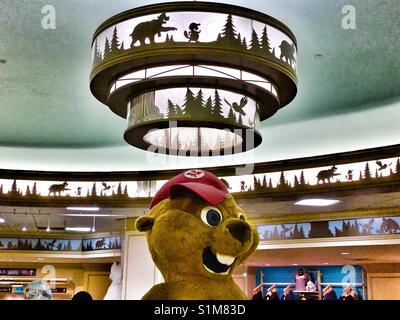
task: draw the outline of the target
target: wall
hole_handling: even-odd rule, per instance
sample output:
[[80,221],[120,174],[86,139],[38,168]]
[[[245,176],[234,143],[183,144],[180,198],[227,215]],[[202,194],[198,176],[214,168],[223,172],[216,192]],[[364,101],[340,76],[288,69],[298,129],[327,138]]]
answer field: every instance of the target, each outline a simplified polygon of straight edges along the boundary
[[[94,298],[99,299],[103,298],[110,283],[109,277],[110,264],[96,263],[83,264],[79,263],[50,263],[55,269],[55,278],[66,278],[67,282],[58,286],[61,287],[67,287],[67,294],[57,294],[53,297],[56,299],[69,299],[76,293],[83,290],[88,291]],[[36,277],[38,280],[47,276],[46,268],[42,268],[47,264],[37,263],[3,263],[0,263],[0,268],[37,268]],[[4,296],[0,296],[0,299],[4,299]]]
[[147,246],[146,236],[142,233],[138,233],[134,231],[126,232],[124,244],[124,255],[123,253],[124,268],[123,289],[122,298],[129,300],[139,300],[155,284],[162,282],[162,276],[154,264]]
[[363,267],[367,270],[368,294],[371,300],[400,300],[400,264],[368,264]]

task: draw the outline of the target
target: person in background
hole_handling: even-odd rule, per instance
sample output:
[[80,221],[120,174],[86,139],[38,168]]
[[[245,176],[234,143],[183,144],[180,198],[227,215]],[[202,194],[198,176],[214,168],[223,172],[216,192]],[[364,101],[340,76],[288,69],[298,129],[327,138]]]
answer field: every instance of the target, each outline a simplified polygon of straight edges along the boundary
[[259,286],[253,290],[252,299],[253,300],[263,300],[262,287],[263,286]]
[[347,301],[356,300],[356,296],[351,285],[348,285],[343,291],[343,293],[340,299],[338,300],[345,300]]
[[297,273],[295,277],[295,291],[306,291],[306,288],[307,284],[311,279],[307,272],[302,268],[300,268]]
[[323,290],[323,300],[337,300],[337,296],[335,292],[331,286],[332,285],[327,285]]
[[84,291],[80,291],[73,296],[71,300],[82,301],[92,301],[93,299],[89,292]]
[[272,301],[280,300],[277,294],[276,286],[275,284],[268,288],[267,294],[265,296],[265,300]]
[[284,289],[284,292],[281,298],[281,300],[295,300],[295,298],[294,294],[290,285],[288,286]]
[[35,280],[28,284],[28,285],[25,290],[24,297],[24,299],[29,300],[51,300],[53,299],[50,287],[48,283],[44,280]]

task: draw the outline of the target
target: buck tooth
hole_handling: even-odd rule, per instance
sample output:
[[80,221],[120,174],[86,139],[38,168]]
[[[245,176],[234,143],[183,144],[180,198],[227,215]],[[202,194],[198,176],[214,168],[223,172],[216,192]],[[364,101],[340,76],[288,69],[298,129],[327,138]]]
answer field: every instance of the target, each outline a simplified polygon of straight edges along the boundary
[[234,262],[235,258],[235,257],[230,256],[226,255],[224,255],[217,253],[216,255],[217,259],[221,264],[228,265],[228,266],[232,264]]

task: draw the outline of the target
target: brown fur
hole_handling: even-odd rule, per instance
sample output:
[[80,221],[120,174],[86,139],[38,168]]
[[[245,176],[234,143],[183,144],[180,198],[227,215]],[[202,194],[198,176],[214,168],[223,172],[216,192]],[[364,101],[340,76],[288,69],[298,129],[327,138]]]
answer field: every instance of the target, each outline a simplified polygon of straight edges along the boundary
[[[218,225],[212,228],[201,220],[200,215],[203,208],[210,205],[189,191],[181,189],[176,192],[171,199],[165,199],[152,208],[148,215],[140,217],[136,223],[138,230],[147,232],[147,241],[154,262],[163,275],[165,282],[154,286],[142,299],[163,299],[178,300],[183,299],[206,300],[215,300],[230,299],[234,300],[247,299],[245,295],[233,280],[231,275],[234,269],[238,266],[256,250],[259,239],[255,227],[247,222],[250,228],[250,237],[242,243],[233,236],[226,227],[234,221],[239,221],[239,214],[246,216],[230,194],[221,204],[216,206],[223,215],[223,221]],[[202,254],[205,247],[210,247],[212,252],[232,256],[236,258],[227,275],[208,272],[203,265]]]

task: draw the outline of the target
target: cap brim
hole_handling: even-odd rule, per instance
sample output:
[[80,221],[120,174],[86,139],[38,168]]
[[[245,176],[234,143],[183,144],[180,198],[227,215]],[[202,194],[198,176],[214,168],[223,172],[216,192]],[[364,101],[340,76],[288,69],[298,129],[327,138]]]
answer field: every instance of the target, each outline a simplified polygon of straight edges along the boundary
[[215,205],[219,204],[223,201],[224,201],[226,193],[210,185],[208,185],[200,183],[188,182],[184,182],[186,183],[181,183],[177,184],[170,188],[170,193],[173,188],[178,186],[183,187],[191,191],[197,195],[205,201],[213,205]]

